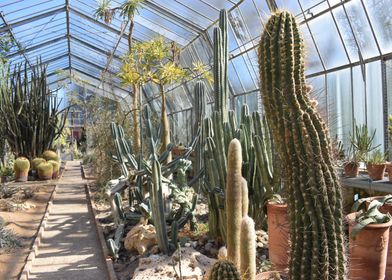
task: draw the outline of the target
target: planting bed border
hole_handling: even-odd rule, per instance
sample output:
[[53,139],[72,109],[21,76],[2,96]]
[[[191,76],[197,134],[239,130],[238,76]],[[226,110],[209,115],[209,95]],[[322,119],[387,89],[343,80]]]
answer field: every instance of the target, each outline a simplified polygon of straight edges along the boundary
[[[93,204],[91,192],[89,184],[85,184],[85,189],[87,197],[87,203],[90,210],[93,215],[93,221],[95,225],[96,230],[99,242],[101,246],[101,251],[103,255],[103,258],[105,261],[106,266],[109,279],[110,280],[118,280],[117,276],[115,272],[113,262],[111,258],[109,256],[109,251],[107,247],[105,238],[102,229],[102,227],[97,217],[97,214]],[[83,168],[82,166],[83,174],[84,172]]]
[[22,271],[19,277],[17,278],[20,280],[28,280],[31,267],[33,262],[39,251],[39,246],[41,243],[41,239],[43,235],[50,212],[56,192],[58,185],[56,184],[51,194],[48,202],[46,206],[45,213],[42,218],[36,235],[34,238],[34,241],[29,253],[26,259],[25,264],[22,269]]

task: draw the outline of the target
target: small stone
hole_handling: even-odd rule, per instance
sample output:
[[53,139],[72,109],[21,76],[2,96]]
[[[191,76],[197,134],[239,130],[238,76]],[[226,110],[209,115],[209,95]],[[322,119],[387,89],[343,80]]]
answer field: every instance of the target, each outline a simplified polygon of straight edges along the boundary
[[193,241],[192,243],[192,247],[195,248],[198,246],[198,242],[197,241]]
[[213,246],[213,244],[209,242],[210,243],[207,243],[204,247],[206,251],[210,251]]
[[191,247],[191,243],[188,242],[184,244],[184,247]]
[[259,248],[263,248],[264,246],[265,245],[261,242],[257,242],[257,247]]

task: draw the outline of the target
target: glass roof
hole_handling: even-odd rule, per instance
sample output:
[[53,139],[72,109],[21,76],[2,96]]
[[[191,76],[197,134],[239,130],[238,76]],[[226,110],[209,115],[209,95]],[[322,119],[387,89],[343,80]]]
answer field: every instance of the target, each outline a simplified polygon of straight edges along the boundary
[[[200,61],[211,67],[212,61],[212,34],[219,15],[219,10],[223,8],[229,10],[228,23],[230,61],[229,66],[229,86],[232,96],[248,95],[250,100],[259,88],[257,53],[257,46],[264,23],[271,12],[269,7],[276,6],[281,9],[287,9],[295,14],[306,42],[306,73],[310,78],[392,53],[392,6],[389,0],[146,0],[135,19],[134,37],[135,41],[146,41],[162,35],[169,41],[174,41],[182,47],[180,63],[189,68],[194,63]],[[16,43],[7,57],[12,65],[28,60],[31,65],[36,64],[38,56],[47,64],[51,84],[56,85],[56,81],[65,79],[55,73],[59,70],[72,71],[89,81],[89,85],[97,91],[110,91],[121,98],[128,96],[131,90],[124,86],[116,76],[121,66],[121,58],[127,51],[127,23],[119,16],[115,16],[109,25],[94,18],[94,11],[97,5],[96,0],[1,0],[0,5],[1,16],[0,23],[0,34],[10,33]],[[168,106],[171,113],[192,108],[193,85],[195,81],[191,80],[184,83],[168,87]],[[158,88],[153,85],[145,85],[143,91],[145,98],[153,108],[159,108]],[[213,103],[212,86],[207,84],[208,103]],[[119,6],[124,0],[111,0],[111,6]],[[236,100],[242,103],[247,97]]]

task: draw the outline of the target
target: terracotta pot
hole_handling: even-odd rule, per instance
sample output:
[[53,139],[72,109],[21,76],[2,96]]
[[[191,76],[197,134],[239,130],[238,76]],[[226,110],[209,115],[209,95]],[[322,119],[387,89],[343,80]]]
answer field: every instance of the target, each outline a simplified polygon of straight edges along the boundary
[[29,170],[23,171],[15,170],[15,182],[26,182],[28,179],[28,174]]
[[52,172],[48,172],[42,173],[44,172],[38,172],[38,176],[40,180],[51,180],[52,178]]
[[287,210],[287,204],[278,204],[270,201],[267,205],[268,234],[269,240],[268,239],[269,256],[273,270],[284,271],[288,269],[289,255],[290,246],[289,245],[289,226]]
[[288,276],[284,273],[282,273],[278,271],[268,271],[264,272],[257,274],[255,280],[265,280],[278,279],[275,277],[282,276]]
[[344,166],[344,173],[346,177],[353,178],[357,177],[359,174],[359,163],[355,162],[346,162]]
[[[385,280],[392,280],[392,231],[390,228],[389,235],[389,240],[387,258],[386,271],[385,276],[386,274]],[[382,213],[386,214],[388,213],[392,215],[392,204],[385,204],[379,209]],[[366,207],[367,209],[369,205],[372,200],[376,199],[383,198],[383,196],[376,196],[374,197],[369,197],[367,201],[366,202]]]
[[371,163],[367,164],[367,168],[369,177],[373,180],[382,180],[384,176],[385,168],[386,170],[386,165],[384,164],[369,164]]
[[[392,220],[390,222],[382,224],[371,224],[362,229],[357,235],[355,240],[349,237],[349,280],[384,280],[386,271],[387,255],[389,239],[389,229],[392,224]],[[351,233],[353,226],[356,224],[355,219],[357,213],[352,213],[346,216],[349,226],[349,233]]]
[[388,174],[389,183],[390,182],[392,182],[392,164],[387,164],[386,166],[386,170]]

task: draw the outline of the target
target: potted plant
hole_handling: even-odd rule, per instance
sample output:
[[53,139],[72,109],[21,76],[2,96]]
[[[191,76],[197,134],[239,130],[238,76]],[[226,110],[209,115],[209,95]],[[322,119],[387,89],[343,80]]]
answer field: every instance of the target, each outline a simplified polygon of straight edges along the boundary
[[28,174],[30,167],[30,163],[28,159],[24,157],[20,157],[16,159],[14,163],[15,179],[16,182],[26,182],[28,178]]
[[386,167],[385,154],[384,154],[379,150],[375,150],[368,159],[367,162],[367,168],[369,177],[373,180],[382,180],[384,176],[384,174]]
[[[385,214],[380,211],[380,209],[384,204],[387,198],[375,199],[371,201],[366,211],[354,212],[346,216],[349,226],[350,239],[349,244],[350,260],[349,279],[361,279],[366,280],[381,279],[385,279],[385,274],[387,262],[388,246],[390,226],[392,225],[392,219],[390,214]],[[353,212],[360,208],[361,203],[356,202],[353,207]]]
[[42,163],[38,165],[37,170],[39,179],[44,180],[48,180],[52,179],[53,173],[53,166],[51,163],[47,162],[42,162]]
[[375,136],[376,130],[373,131],[372,135],[369,135],[368,127],[364,124],[360,125],[355,124],[355,131],[353,135],[350,134],[350,141],[351,145],[348,151],[348,159],[344,165],[344,172],[347,177],[357,177],[359,173],[360,162],[365,160],[367,155],[372,151],[378,147],[378,146],[373,147],[373,141]]

